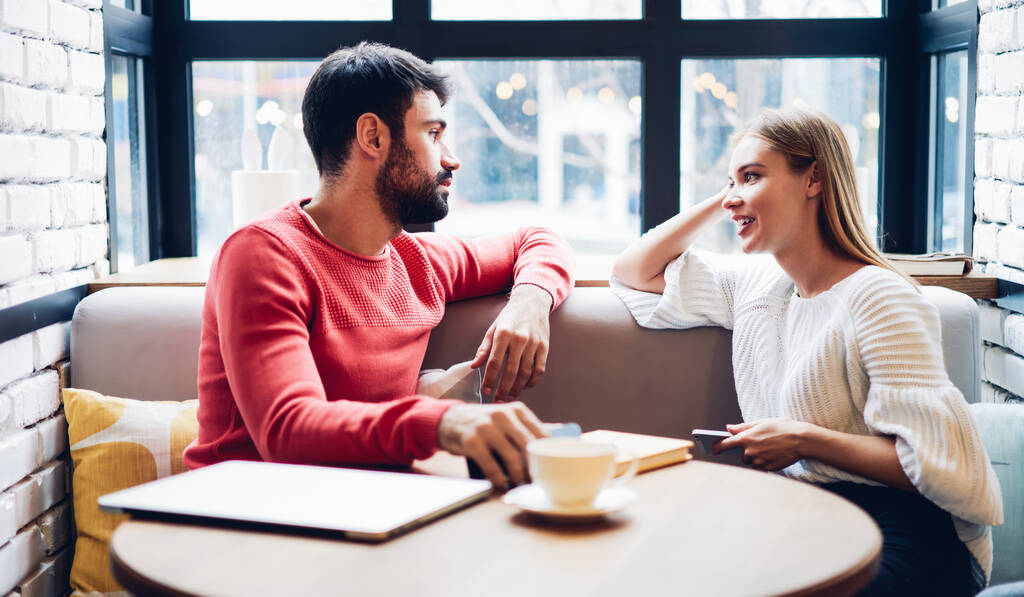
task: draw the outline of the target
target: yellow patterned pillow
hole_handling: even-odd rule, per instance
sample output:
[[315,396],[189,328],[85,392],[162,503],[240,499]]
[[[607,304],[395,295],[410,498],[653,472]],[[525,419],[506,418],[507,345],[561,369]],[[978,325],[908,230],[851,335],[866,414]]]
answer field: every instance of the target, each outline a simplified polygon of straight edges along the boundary
[[64,409],[68,424],[71,454],[73,462],[73,497],[77,536],[70,584],[77,593],[110,593],[123,591],[109,572],[108,543],[116,527],[126,516],[102,512],[96,502],[99,496],[187,470],[183,462],[183,449],[196,437],[198,430],[196,415],[198,401],[172,402],[143,401],[105,396],[89,390],[65,389],[63,393]]

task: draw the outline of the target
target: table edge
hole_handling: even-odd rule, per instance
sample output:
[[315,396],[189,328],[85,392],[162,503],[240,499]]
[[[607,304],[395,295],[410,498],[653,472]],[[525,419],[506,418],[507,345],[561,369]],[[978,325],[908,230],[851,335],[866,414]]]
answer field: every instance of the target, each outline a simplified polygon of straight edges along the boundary
[[111,536],[108,546],[109,566],[112,574],[117,582],[125,589],[132,593],[140,595],[153,595],[159,597],[202,597],[201,595],[179,591],[143,575],[135,570],[119,557],[114,547],[115,538],[120,527],[120,524]]
[[823,581],[819,584],[804,588],[792,593],[787,593],[784,597],[825,596],[847,597],[855,595],[875,578],[881,566],[882,543],[880,539],[877,548],[873,553],[868,555],[861,563],[840,575]]

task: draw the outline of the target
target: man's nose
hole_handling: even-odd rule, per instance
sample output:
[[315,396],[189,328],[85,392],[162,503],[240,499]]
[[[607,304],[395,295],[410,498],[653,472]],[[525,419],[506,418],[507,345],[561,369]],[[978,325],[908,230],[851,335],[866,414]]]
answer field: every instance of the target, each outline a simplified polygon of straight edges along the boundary
[[461,164],[457,157],[445,146],[441,159],[441,163],[442,167],[450,171],[457,170]]

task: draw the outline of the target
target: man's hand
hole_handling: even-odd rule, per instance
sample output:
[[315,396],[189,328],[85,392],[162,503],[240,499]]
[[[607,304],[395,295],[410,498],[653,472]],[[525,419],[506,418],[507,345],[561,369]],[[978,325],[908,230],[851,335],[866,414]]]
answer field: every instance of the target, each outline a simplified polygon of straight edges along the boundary
[[758,468],[770,471],[780,470],[795,463],[804,457],[804,437],[814,426],[808,423],[784,419],[767,419],[759,421],[742,423],[734,425],[727,425],[727,430],[734,435],[716,443],[711,450],[716,455],[730,448],[743,447],[743,461]]
[[482,384],[482,395],[489,395],[494,389],[500,375],[500,383],[494,396],[496,403],[518,396],[524,387],[533,387],[545,372],[550,337],[549,316],[552,304],[551,294],[539,287],[529,284],[522,284],[513,289],[508,303],[488,330],[471,364],[474,369],[486,363]]
[[[455,405],[448,409],[441,419],[438,429],[439,446],[446,451],[473,459],[496,488],[503,489],[508,483],[517,484],[528,481],[529,476],[525,464],[525,449],[528,442],[535,438],[547,436],[540,421],[532,411],[520,402],[503,404],[480,405],[474,404]],[[500,457],[508,472],[508,477],[503,473],[492,452]]]

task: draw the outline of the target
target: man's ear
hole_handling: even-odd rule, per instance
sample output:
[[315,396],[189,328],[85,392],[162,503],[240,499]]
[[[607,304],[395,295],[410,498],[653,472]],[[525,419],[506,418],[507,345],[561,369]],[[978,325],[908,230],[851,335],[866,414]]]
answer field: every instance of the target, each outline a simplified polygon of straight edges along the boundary
[[821,180],[819,167],[817,161],[815,161],[810,165],[805,195],[809,200],[820,196],[821,192]]
[[388,154],[390,139],[389,130],[386,124],[374,113],[364,113],[357,120],[355,130],[355,142],[358,149],[371,160],[385,159]]

